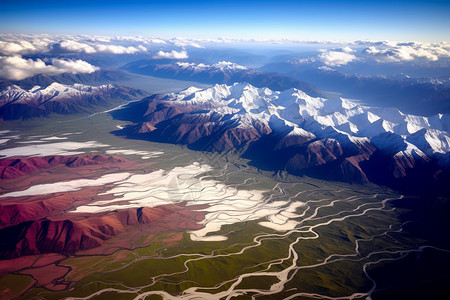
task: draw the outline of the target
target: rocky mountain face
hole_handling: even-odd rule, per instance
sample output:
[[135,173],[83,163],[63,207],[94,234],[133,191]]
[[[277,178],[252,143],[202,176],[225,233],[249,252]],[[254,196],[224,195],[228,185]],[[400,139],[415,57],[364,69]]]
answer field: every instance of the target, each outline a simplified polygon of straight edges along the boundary
[[97,106],[107,107],[116,104],[120,101],[127,101],[139,99],[146,94],[142,91],[131,88],[115,86],[108,84],[97,86],[92,86],[80,84],[67,85],[54,82],[47,87],[35,86],[30,89],[24,89],[16,85],[10,85],[0,91],[0,117],[5,120],[27,119],[29,118],[46,116],[51,113],[66,114],[85,112],[90,112]]
[[0,259],[9,259],[29,255],[48,253],[60,253],[70,255],[77,251],[100,247],[106,240],[116,237],[118,242],[122,241],[123,247],[130,247],[129,239],[171,230],[186,229],[199,229],[202,225],[198,223],[204,216],[204,212],[195,212],[192,208],[181,205],[162,205],[155,207],[142,207],[91,213],[73,213],[74,209],[80,205],[85,205],[97,199],[109,199],[107,195],[100,194],[109,185],[83,186],[68,192],[59,192],[41,184],[41,189],[45,189],[45,194],[13,195],[6,193],[11,189],[21,188],[26,190],[27,186],[44,181],[45,183],[67,179],[84,179],[86,174],[99,176],[107,172],[136,167],[133,162],[116,156],[97,154],[88,155],[58,155],[39,157],[13,157],[0,160],[0,172],[2,183],[0,191]]
[[0,79],[0,90],[3,90],[9,86],[15,85],[27,90],[31,89],[36,86],[47,87],[53,83],[58,83],[66,85],[72,85],[76,83],[80,84],[96,86],[118,81],[130,77],[126,72],[118,70],[106,70],[102,69],[91,73],[78,73],[80,74],[64,73],[55,75],[39,74],[20,80],[12,80]]
[[20,177],[27,174],[30,174],[39,170],[63,165],[71,168],[76,167],[92,165],[98,165],[106,163],[114,163],[123,162],[125,159],[107,155],[84,155],[72,156],[52,155],[54,156],[36,157],[32,157],[28,158],[22,157],[5,158],[0,160],[0,179],[12,179]]
[[172,218],[177,218],[187,223],[190,228],[195,228],[199,226],[195,222],[195,218],[189,219],[189,215],[180,212],[182,209],[174,205],[169,205],[152,208],[145,207],[125,209],[101,215],[95,215],[89,216],[81,220],[73,219],[68,216],[63,219],[44,218],[39,220],[33,220],[25,221],[13,226],[10,226],[0,230],[0,259],[13,258],[28,255],[33,255],[45,253],[54,253],[71,254],[79,250],[85,250],[101,246],[103,242],[124,232],[129,226],[152,225],[162,222],[166,222]]
[[450,125],[450,116],[446,114],[423,117],[405,114],[394,108],[369,108],[343,98],[331,99],[312,97],[300,90],[292,89],[279,92],[264,88],[257,88],[249,84],[239,83],[232,85],[219,85],[206,89],[190,88],[181,92],[164,95],[155,95],[111,113],[116,118],[132,121],[134,124],[115,132],[128,137],[185,145],[192,149],[205,151],[236,152],[261,168],[286,171],[290,173],[351,182],[372,182],[410,191],[426,191],[429,187],[436,190],[445,189],[445,182],[449,176],[450,139],[448,132]]

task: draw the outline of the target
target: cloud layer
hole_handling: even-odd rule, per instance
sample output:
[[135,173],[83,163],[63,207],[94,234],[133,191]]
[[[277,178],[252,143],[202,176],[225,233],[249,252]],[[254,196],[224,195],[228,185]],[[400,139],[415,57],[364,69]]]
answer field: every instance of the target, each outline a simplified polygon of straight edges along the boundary
[[[0,34],[0,77],[15,80],[21,79],[41,73],[46,74],[57,74],[66,72],[75,73],[89,73],[99,69],[90,63],[96,59],[90,60],[92,55],[101,54],[126,55],[145,54],[157,59],[188,59],[190,48],[201,48],[215,44],[236,43],[275,44],[298,45],[302,47],[306,45],[313,45],[318,48],[326,48],[313,57],[299,59],[296,63],[313,64],[328,68],[343,66],[356,61],[375,61],[381,63],[394,63],[420,61],[431,62],[450,57],[450,44],[445,42],[439,43],[398,42],[378,41],[358,41],[341,43],[334,41],[265,40],[249,40],[221,39],[207,40],[178,38],[164,39],[160,38],[116,36],[98,36],[82,35],[76,36],[60,35],[56,36],[48,35],[34,35]],[[84,54],[82,59],[77,58],[77,54]]]
[[[24,35],[0,34],[0,78],[19,80],[38,74],[83,73],[90,73],[100,69],[90,63],[80,59],[73,59],[73,55],[80,54],[113,54],[117,55],[126,54],[131,55],[141,53],[153,54],[155,58],[185,59],[189,57],[187,52],[186,47],[204,48],[193,40],[180,38],[164,39],[155,38],[118,36],[112,37],[82,35],[78,36]],[[71,59],[66,58],[71,54]]]
[[[121,38],[81,36],[60,36],[38,35],[0,35],[0,54],[7,55],[18,55],[51,53],[56,54],[61,53],[85,53],[89,54],[100,53],[123,54],[132,54],[149,51],[143,44],[150,44],[153,40],[145,41],[139,38]],[[154,41],[156,44],[160,41]]]
[[77,41],[71,40],[67,40],[53,45],[53,49],[57,49],[64,52],[79,52],[77,53],[83,52],[88,54],[99,53],[124,54],[134,54],[140,52],[145,52],[148,50],[143,45],[131,46],[125,47],[125,46],[106,44],[94,44],[82,43]]
[[173,50],[169,52],[159,51],[158,51],[156,55],[153,56],[153,58],[158,59],[184,59],[188,58],[188,55],[185,49],[179,52]]
[[397,62],[418,60],[435,61],[442,57],[450,57],[450,44],[444,43],[433,44],[412,42],[408,43],[382,42],[364,49],[362,53],[367,56],[373,58],[379,62]]
[[[94,54],[98,53],[121,54],[131,54],[148,52],[148,49],[142,44],[152,42],[137,38],[120,38],[85,36],[61,36],[39,35],[6,35],[0,35],[0,78],[12,80],[19,80],[39,74],[45,74],[52,75],[64,73],[91,73],[100,69],[99,68],[81,59],[73,59],[61,58],[60,56],[65,54],[78,53]],[[33,58],[24,58],[24,56],[33,56]],[[49,59],[43,57],[54,57]]]
[[349,47],[346,47],[337,49],[329,50],[321,50],[322,53],[318,56],[319,60],[321,60],[325,65],[330,66],[338,66],[345,65],[357,59],[355,55],[353,54],[354,50],[353,50]]
[[52,75],[64,73],[91,73],[100,69],[82,60],[72,60],[56,59],[58,58],[51,59],[51,64],[47,64],[43,60],[39,59],[34,60],[32,59],[25,59],[20,56],[12,56],[8,57],[0,57],[0,78],[3,78],[11,80],[20,80],[39,74],[45,74]]

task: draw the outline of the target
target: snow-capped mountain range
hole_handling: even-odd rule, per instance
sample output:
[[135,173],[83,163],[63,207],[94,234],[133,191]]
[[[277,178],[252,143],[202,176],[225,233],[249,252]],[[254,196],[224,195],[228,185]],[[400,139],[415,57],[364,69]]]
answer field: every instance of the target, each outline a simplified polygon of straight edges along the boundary
[[[363,99],[366,104],[372,106],[394,106],[406,113],[430,116],[439,113],[450,113],[450,85],[447,80],[448,74],[436,75],[430,78],[422,78],[422,73],[411,71],[411,76],[404,74],[405,70],[399,70],[390,74],[382,75],[377,72],[360,74],[362,69],[358,70],[348,66],[343,67],[323,66],[320,60],[313,58],[295,58],[282,62],[275,62],[262,66],[259,70],[270,72],[275,72],[314,84],[318,88],[324,91],[331,91],[340,93],[350,98]],[[355,67],[364,69],[359,62],[354,62]],[[435,68],[426,68],[430,70],[438,70]]]
[[35,86],[28,90],[26,90],[18,86],[14,85],[8,87],[4,90],[0,92],[1,106],[11,102],[17,102],[26,103],[30,101],[31,99],[36,100],[42,103],[49,100],[57,101],[59,99],[97,93],[104,93],[113,88],[113,86],[109,84],[94,87],[82,84],[66,85],[54,82],[47,87]]
[[285,90],[289,88],[297,88],[307,92],[311,95],[318,96],[319,92],[310,84],[273,72],[265,72],[227,61],[223,61],[216,63],[209,63],[186,61],[153,59],[155,60],[141,60],[130,63],[122,67],[121,69],[134,73],[159,77],[193,81],[214,84],[233,84],[239,82],[247,82],[258,87],[268,87],[275,90]]
[[0,92],[0,116],[7,120],[34,117],[43,116],[53,112],[66,114],[86,111],[94,105],[99,105],[106,106],[111,105],[113,100],[132,100],[144,95],[141,91],[124,87],[118,87],[108,84],[97,86],[84,85],[76,83],[72,85],[66,85],[55,82],[46,87],[36,86],[28,90],[15,85],[8,86]]
[[267,88],[257,88],[248,84],[238,83],[231,86],[219,85],[203,90],[192,87],[179,93],[169,94],[165,99],[181,105],[202,106],[206,104],[212,106],[209,112],[205,113],[210,115],[215,113],[230,116],[230,120],[235,120],[239,127],[247,128],[252,127],[255,122],[260,122],[270,127],[272,131],[286,130],[291,135],[304,135],[322,138],[328,138],[332,136],[339,140],[348,140],[356,145],[369,140],[374,140],[376,145],[381,148],[394,147],[390,142],[372,138],[385,134],[396,134],[402,142],[397,145],[399,152],[404,145],[410,148],[419,156],[441,154],[447,154],[450,150],[450,140],[448,132],[450,125],[450,115],[439,114],[431,117],[425,117],[405,114],[394,108],[377,108],[362,106],[348,99],[328,99],[316,97],[311,97],[298,89],[291,89],[281,92],[271,90]]
[[439,176],[441,169],[450,169],[450,139],[448,131],[450,127],[450,118],[448,114],[440,114],[430,117],[424,117],[405,114],[394,108],[378,108],[363,106],[354,101],[342,98],[334,99],[312,97],[297,89],[291,89],[280,92],[264,88],[258,88],[246,83],[238,83],[231,85],[216,85],[208,89],[189,88],[181,92],[164,95],[155,95],[127,107],[121,112],[116,113],[116,117],[140,122],[119,132],[134,137],[167,142],[185,144],[194,149],[220,151],[236,151],[260,164],[294,173],[309,174],[313,175],[326,169],[337,173],[332,177],[353,181],[377,181],[372,179],[380,177],[387,169],[394,178],[412,177],[412,169],[425,168],[431,172],[430,177]]
[[175,64],[184,69],[196,71],[203,71],[207,70],[211,71],[218,70],[222,71],[229,70],[248,70],[248,68],[244,66],[234,63],[226,61],[222,61],[215,64],[210,65],[201,63],[198,64],[194,63],[182,62],[178,62]]

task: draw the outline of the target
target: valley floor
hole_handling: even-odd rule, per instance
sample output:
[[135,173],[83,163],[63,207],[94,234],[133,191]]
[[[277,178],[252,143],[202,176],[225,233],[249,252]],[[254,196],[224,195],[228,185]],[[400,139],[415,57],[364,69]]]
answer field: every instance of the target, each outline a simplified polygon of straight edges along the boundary
[[[36,197],[39,184],[54,184],[63,195],[68,185],[77,193],[86,187],[76,186],[73,181],[85,177],[95,193],[47,218],[83,220],[91,213],[109,215],[119,210],[149,207],[149,223],[141,222],[105,239],[100,247],[86,248],[71,252],[49,253],[0,260],[0,299],[16,298],[21,299],[203,299],[259,298],[270,299],[436,299],[445,291],[449,276],[450,258],[449,225],[450,205],[448,199],[418,198],[374,185],[358,185],[291,176],[284,173],[273,174],[248,165],[246,160],[234,156],[192,151],[179,146],[126,139],[109,134],[127,123],[115,120],[105,113],[88,116],[54,117],[0,125],[0,156],[80,155],[95,154],[118,156],[130,162],[126,167],[109,167],[88,176],[74,169],[50,169],[24,175],[21,184],[11,184],[13,179],[0,180],[0,210],[16,196]],[[180,213],[174,219],[154,221],[150,211],[168,208]],[[94,182],[109,175],[110,181]],[[56,197],[54,189],[48,197]],[[14,195],[19,190],[28,192]],[[172,220],[177,226],[169,226]]]

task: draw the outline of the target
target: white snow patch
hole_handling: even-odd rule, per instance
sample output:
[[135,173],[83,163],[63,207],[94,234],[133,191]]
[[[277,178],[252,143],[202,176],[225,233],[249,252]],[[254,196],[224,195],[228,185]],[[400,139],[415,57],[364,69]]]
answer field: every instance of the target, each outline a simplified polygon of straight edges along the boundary
[[197,241],[217,241],[227,239],[223,236],[210,234],[218,231],[225,225],[252,220],[267,219],[261,225],[282,231],[294,228],[298,223],[292,219],[299,217],[295,212],[297,208],[304,205],[300,202],[276,201],[268,203],[264,195],[266,191],[262,190],[243,190],[228,186],[218,181],[202,179],[199,176],[211,170],[211,166],[194,163],[190,166],[177,167],[169,171],[160,170],[147,174],[134,174],[119,182],[116,182],[116,186],[103,194],[114,195],[115,199],[111,200],[97,201],[90,204],[78,207],[73,211],[83,213],[87,212],[91,213],[102,212],[133,207],[153,207],[170,204],[185,203],[189,206],[196,205],[207,205],[205,219],[200,223],[204,225],[202,229],[191,231],[191,239]]
[[86,142],[70,142],[48,143],[35,145],[31,145],[12,148],[0,150],[0,156],[10,157],[17,156],[36,156],[59,155],[73,155],[85,153],[82,151],[75,151],[77,150],[102,147],[106,147],[109,145],[102,144],[95,141],[88,141]]
[[119,173],[115,174],[110,174],[104,175],[97,179],[81,179],[69,181],[35,185],[30,187],[26,190],[7,193],[0,196],[1,197],[18,197],[22,196],[45,195],[55,193],[76,191],[82,188],[86,187],[99,186],[124,180],[125,179],[130,176],[130,173]]
[[43,138],[40,140],[45,141],[61,140],[65,140],[69,138],[65,137],[58,137],[55,136],[51,137]]
[[110,150],[106,150],[106,152],[104,153],[111,154],[115,154],[132,155],[136,155],[141,156],[142,159],[147,159],[151,158],[158,157],[163,154],[164,154],[164,152],[156,151],[150,151],[152,152],[146,151],[142,151],[126,149],[114,149]]

